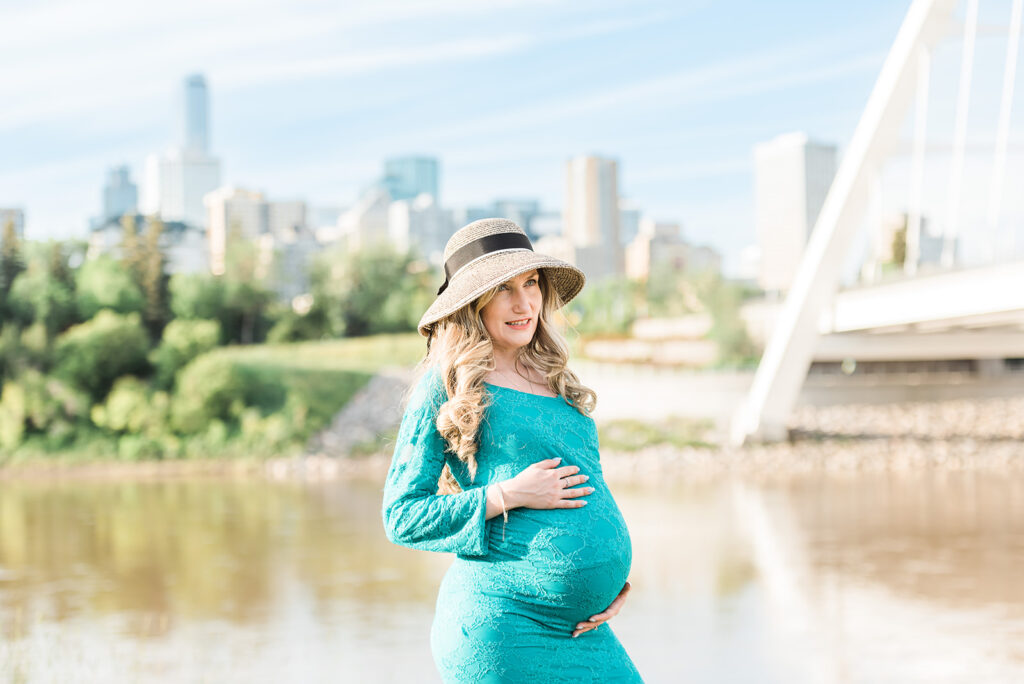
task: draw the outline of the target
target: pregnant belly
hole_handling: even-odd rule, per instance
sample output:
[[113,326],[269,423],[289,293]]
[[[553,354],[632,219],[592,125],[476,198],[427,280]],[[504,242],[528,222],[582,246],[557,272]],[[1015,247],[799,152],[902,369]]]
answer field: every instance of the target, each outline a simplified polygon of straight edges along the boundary
[[505,532],[505,541],[501,542],[501,521],[491,531],[491,552],[478,570],[488,576],[486,593],[505,596],[519,604],[518,609],[550,624],[560,631],[605,609],[618,594],[627,579],[631,562],[631,544],[625,523],[610,497],[601,505],[589,505],[585,509],[562,510],[520,510],[515,518],[511,516]]

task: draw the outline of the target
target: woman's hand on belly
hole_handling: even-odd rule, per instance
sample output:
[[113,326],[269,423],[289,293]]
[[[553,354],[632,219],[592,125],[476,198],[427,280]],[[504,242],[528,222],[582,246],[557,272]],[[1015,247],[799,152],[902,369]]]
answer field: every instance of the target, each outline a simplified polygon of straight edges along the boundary
[[514,477],[502,483],[502,489],[505,493],[507,509],[522,507],[536,509],[579,508],[586,505],[586,501],[580,498],[594,492],[594,487],[577,487],[590,479],[588,475],[580,475],[578,466],[557,467],[561,461],[561,457],[544,460],[530,465]]
[[579,635],[596,628],[613,617],[618,614],[631,588],[631,584],[627,581],[620,592],[607,609],[600,613],[590,617],[588,622],[582,622],[577,624],[575,629],[572,633],[573,638],[578,637]]

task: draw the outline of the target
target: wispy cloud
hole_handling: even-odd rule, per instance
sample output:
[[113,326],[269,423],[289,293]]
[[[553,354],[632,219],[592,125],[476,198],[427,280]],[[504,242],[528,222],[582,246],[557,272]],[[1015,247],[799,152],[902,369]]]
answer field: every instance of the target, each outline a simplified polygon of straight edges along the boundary
[[386,41],[371,48],[359,47],[353,38],[374,27],[392,23],[471,17],[487,12],[521,12],[565,4],[548,0],[514,0],[472,1],[346,3],[343,11],[335,3],[227,2],[216,3],[187,0],[170,5],[109,0],[100,12],[94,3],[47,4],[24,12],[0,11],[5,40],[0,41],[0,64],[18,64],[18,68],[0,69],[0,91],[8,95],[8,105],[0,111],[0,129],[57,118],[73,119],[80,115],[113,110],[122,104],[166,97],[170,87],[188,68],[208,72],[220,91],[257,84],[269,88],[276,83],[315,78],[355,76],[434,63],[458,62],[525,51],[543,43],[604,35],[652,23],[680,11],[659,11],[574,24],[559,30],[525,32],[516,30],[482,36],[471,34],[457,38],[433,38],[425,31],[421,40],[388,45]]
[[798,50],[786,49],[681,70],[615,88],[600,88],[587,93],[573,93],[565,96],[440,127],[425,134],[431,138],[450,139],[482,134],[506,133],[519,129],[540,127],[573,118],[613,109],[635,112],[643,110],[734,99],[837,79],[855,72],[877,69],[885,54],[867,53],[806,69],[796,69],[793,64],[802,64],[805,58]]

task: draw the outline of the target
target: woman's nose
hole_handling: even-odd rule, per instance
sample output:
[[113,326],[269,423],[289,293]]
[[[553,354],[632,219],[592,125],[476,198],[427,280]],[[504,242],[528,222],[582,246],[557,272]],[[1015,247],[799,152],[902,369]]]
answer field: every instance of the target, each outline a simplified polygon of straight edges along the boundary
[[512,303],[512,308],[516,311],[524,311],[528,309],[527,298],[525,291],[521,289],[513,290]]

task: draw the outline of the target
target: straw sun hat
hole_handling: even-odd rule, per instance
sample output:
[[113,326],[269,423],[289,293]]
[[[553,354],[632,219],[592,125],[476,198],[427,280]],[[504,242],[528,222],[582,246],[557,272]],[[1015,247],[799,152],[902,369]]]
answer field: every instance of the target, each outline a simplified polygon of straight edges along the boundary
[[585,277],[582,271],[567,262],[534,252],[531,242],[522,229],[512,221],[498,218],[489,218],[473,222],[456,231],[448,241],[444,253],[445,282],[438,291],[438,296],[419,321],[418,328],[421,335],[429,337],[433,324],[468,304],[492,288],[521,274],[536,269],[543,269],[548,282],[560,296],[562,303],[566,303],[576,296],[584,285]]

